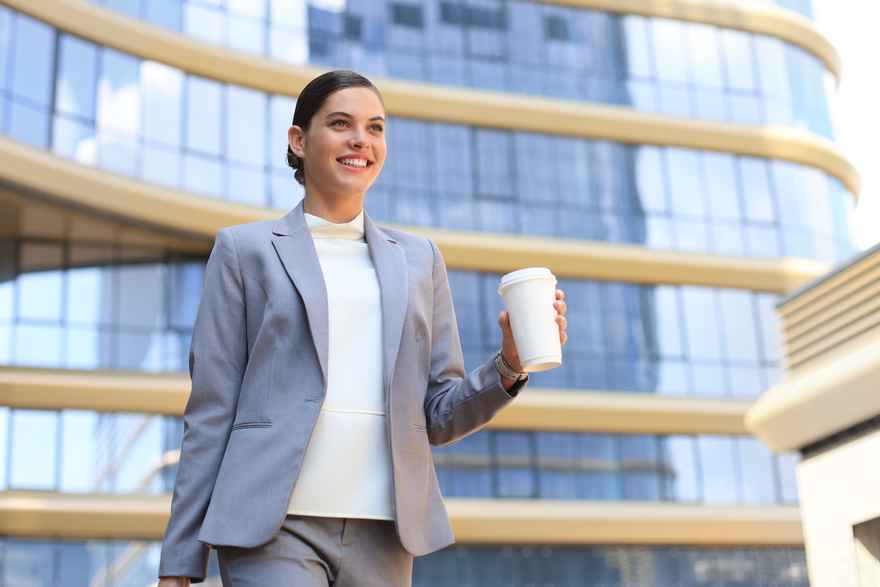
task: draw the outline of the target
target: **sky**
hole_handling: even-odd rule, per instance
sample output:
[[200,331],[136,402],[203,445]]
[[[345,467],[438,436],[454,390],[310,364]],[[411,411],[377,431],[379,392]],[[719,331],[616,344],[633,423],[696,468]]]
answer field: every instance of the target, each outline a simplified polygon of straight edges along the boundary
[[842,78],[836,93],[831,96],[832,112],[835,127],[836,141],[847,158],[856,166],[862,181],[861,197],[856,209],[853,228],[856,245],[865,248],[880,242],[880,81],[876,60],[880,52],[880,34],[877,27],[880,20],[880,3],[876,0],[812,0],[816,26],[825,33],[840,53],[842,64]]

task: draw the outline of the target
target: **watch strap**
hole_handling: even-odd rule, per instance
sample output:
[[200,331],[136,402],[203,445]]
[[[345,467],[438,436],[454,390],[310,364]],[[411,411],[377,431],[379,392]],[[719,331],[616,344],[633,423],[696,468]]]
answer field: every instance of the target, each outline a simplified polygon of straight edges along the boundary
[[528,372],[520,372],[513,369],[505,359],[501,350],[499,349],[495,356],[495,366],[501,376],[511,380],[520,381],[528,378]]

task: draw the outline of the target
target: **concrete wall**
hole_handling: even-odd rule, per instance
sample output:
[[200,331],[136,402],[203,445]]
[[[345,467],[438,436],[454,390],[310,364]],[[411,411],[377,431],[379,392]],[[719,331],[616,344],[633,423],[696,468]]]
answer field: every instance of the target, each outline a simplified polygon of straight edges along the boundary
[[860,581],[854,526],[880,517],[880,428],[844,444],[803,460],[798,467],[798,485],[811,587],[863,587],[864,576]]

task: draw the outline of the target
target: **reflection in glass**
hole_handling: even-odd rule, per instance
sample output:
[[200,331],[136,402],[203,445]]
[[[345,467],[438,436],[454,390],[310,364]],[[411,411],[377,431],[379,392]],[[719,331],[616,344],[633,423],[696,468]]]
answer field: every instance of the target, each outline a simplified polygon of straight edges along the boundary
[[501,497],[524,498],[534,497],[536,493],[536,479],[531,466],[532,460],[532,451],[531,442],[533,435],[526,432],[497,432],[492,435],[495,443],[495,458],[497,495]]
[[101,66],[98,83],[97,123],[100,130],[130,136],[139,134],[141,130],[141,100],[139,59],[105,47],[100,54]]
[[11,444],[10,448],[10,467],[9,488],[21,490],[56,490],[57,478],[55,467],[58,443],[58,416],[56,412],[31,410],[11,410],[9,420]]
[[664,499],[686,502],[699,502],[702,498],[696,445],[693,437],[678,436],[660,437],[661,461],[670,469],[668,474],[664,476]]
[[61,413],[61,433],[62,437],[61,452],[60,490],[64,492],[91,492],[97,489],[95,484],[97,475],[95,459],[98,452],[96,441],[95,430],[97,423],[97,414],[88,411],[66,410]]
[[698,450],[703,489],[703,501],[710,504],[736,503],[739,497],[737,485],[729,481],[736,478],[736,465],[733,439],[715,436],[704,436],[697,439]]
[[[764,256],[793,255],[829,260],[847,256],[852,249],[847,229],[830,228],[818,211],[844,207],[849,196],[823,173],[796,166],[790,197],[779,181],[770,184],[765,161],[682,149],[625,146],[615,143],[396,118],[389,123],[389,147],[395,155],[374,188],[383,200],[374,206],[377,220],[487,231],[508,231],[723,254]],[[294,101],[196,77],[108,49],[100,49],[68,35],[60,35],[55,115],[31,102],[11,101],[8,131],[13,137],[83,163],[207,196],[287,209],[303,196],[285,164],[286,133]],[[735,117],[760,115],[761,98],[753,92],[725,94],[723,89],[666,82],[653,88],[657,95],[702,109],[712,100],[724,111],[732,103]],[[612,39],[582,33],[614,26],[603,13],[555,7],[547,15],[566,15],[566,25],[549,25],[558,37],[553,59],[565,60],[566,50],[589,38],[594,48],[613,47]],[[498,21],[489,7],[471,33],[491,50]],[[597,74],[612,76],[619,68],[610,49],[606,58],[591,60]],[[359,14],[362,35],[369,38],[378,19],[367,13]],[[75,67],[66,54],[87,56],[97,51],[97,70],[87,58]],[[810,61],[787,48],[785,57],[810,68]],[[689,31],[690,23],[657,23],[659,30],[681,27]],[[425,26],[447,17],[426,11]],[[344,24],[350,13],[336,11],[331,21]],[[90,94],[96,96],[94,121],[88,112]],[[685,35],[669,43],[690,45],[694,40]],[[228,13],[219,5],[205,8],[227,18]],[[615,100],[625,96],[621,89],[606,88]],[[711,27],[693,35],[718,36]],[[586,87],[589,100],[602,84]],[[96,75],[95,88],[88,88],[88,80]],[[539,79],[531,70],[522,79]],[[538,44],[538,54],[546,53],[543,42]],[[506,23],[516,29],[517,16]],[[765,169],[750,169],[751,161]],[[258,121],[242,127],[242,120]]]
[[79,38],[68,35],[62,35],[60,39],[60,53],[58,77],[56,84],[56,111],[86,119],[93,119],[95,112],[97,69],[97,57],[98,53],[95,45]]
[[12,47],[10,60],[11,74],[11,90],[15,96],[43,109],[50,105],[52,90],[52,75],[55,53],[53,49],[54,31],[51,27],[44,23],[18,13],[13,22],[15,43]]
[[209,80],[193,76],[188,76],[185,90],[186,96],[185,116],[186,126],[186,147],[205,154],[217,156],[221,154],[221,136],[222,127],[220,123],[222,108],[222,89],[219,83]]
[[777,502],[777,493],[776,478],[774,474],[774,457],[767,447],[758,440],[753,438],[737,438],[739,460],[738,463],[740,475],[743,480],[741,500],[745,503],[766,504]]
[[182,96],[185,77],[181,71],[152,61],[142,61],[141,66],[141,80],[143,97],[144,139],[172,147],[179,148],[181,144],[182,120]]

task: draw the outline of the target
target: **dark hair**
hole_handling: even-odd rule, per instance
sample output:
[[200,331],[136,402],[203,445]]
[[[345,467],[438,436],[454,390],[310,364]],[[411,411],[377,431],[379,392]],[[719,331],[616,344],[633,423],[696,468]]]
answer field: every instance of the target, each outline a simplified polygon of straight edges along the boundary
[[[310,81],[303,89],[297,98],[292,124],[301,127],[304,131],[308,129],[312,118],[332,93],[344,89],[354,87],[367,87],[374,91],[382,102],[381,94],[369,79],[353,71],[347,70],[335,70],[323,74]],[[295,179],[301,184],[305,184],[305,173],[303,160],[295,154],[288,144],[287,151],[287,157],[288,165],[295,170]]]

